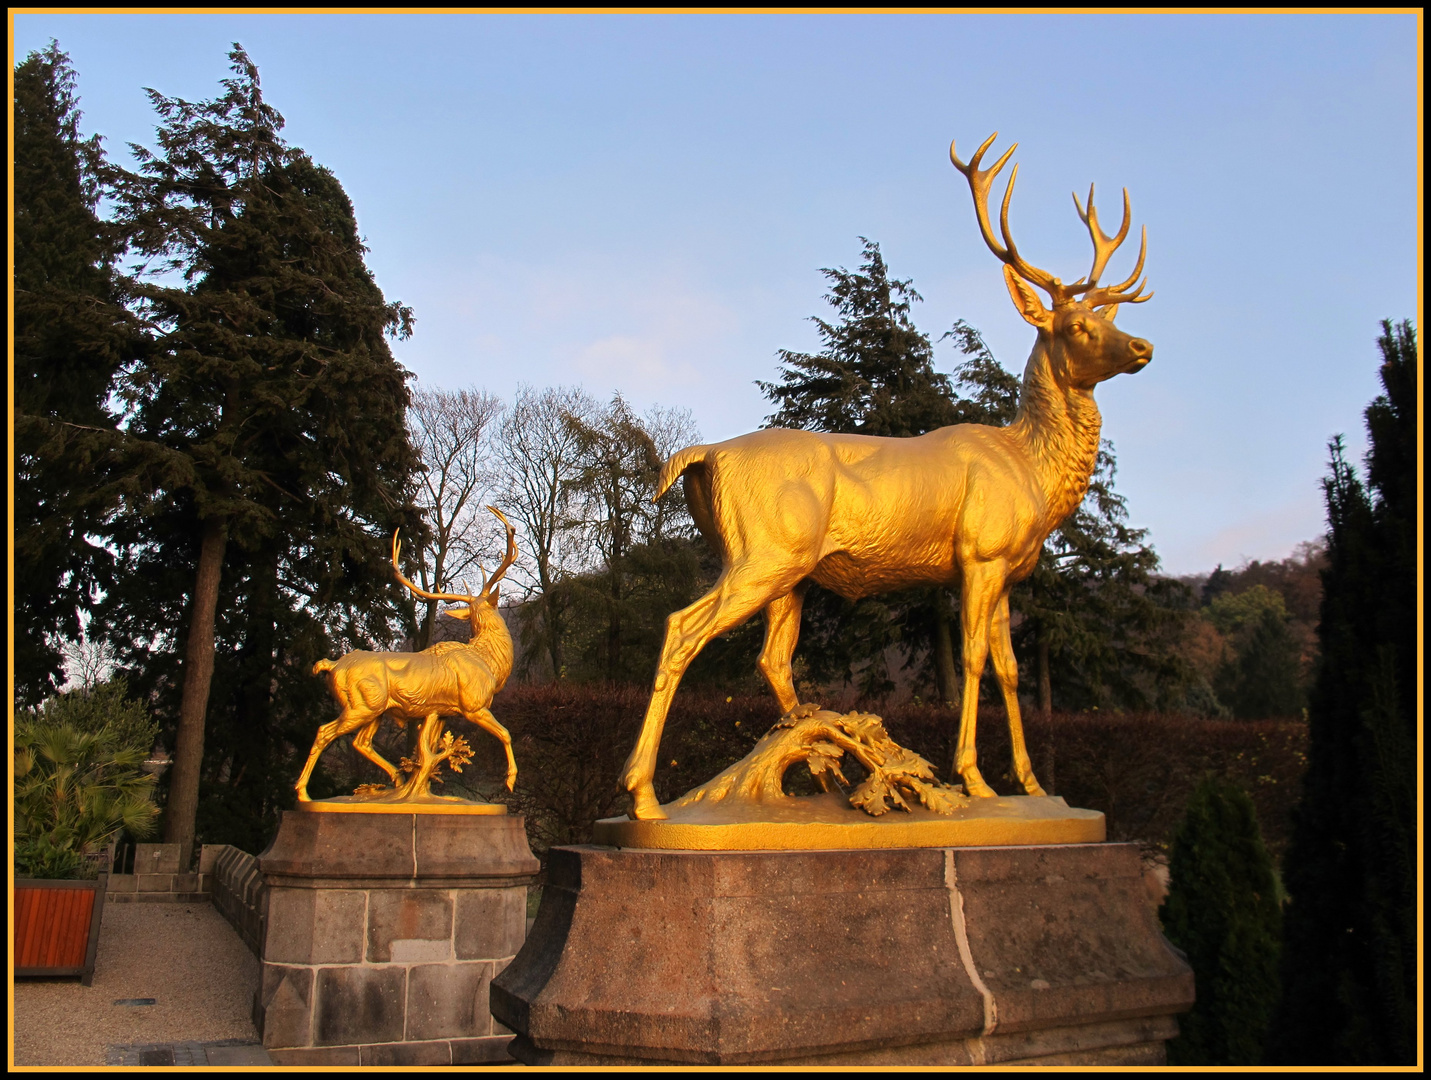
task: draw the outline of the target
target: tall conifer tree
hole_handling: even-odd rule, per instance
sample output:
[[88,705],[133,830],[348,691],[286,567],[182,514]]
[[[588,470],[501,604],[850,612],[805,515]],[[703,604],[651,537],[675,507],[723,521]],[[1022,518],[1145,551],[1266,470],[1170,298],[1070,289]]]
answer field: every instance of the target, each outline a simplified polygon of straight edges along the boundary
[[56,639],[80,633],[79,613],[90,610],[97,591],[109,584],[112,556],[99,539],[115,505],[107,474],[111,462],[106,453],[116,421],[108,403],[117,373],[135,359],[144,341],[139,325],[124,307],[123,279],[115,271],[118,235],[95,215],[108,172],[98,137],[80,138],[76,72],[54,41],[45,51],[31,53],[15,70],[14,135],[15,269],[14,292],[15,571],[14,650],[17,697],[34,705],[58,687],[63,661]]
[[1386,321],[1379,341],[1383,391],[1365,411],[1370,442],[1365,485],[1345,459],[1339,437],[1331,443],[1331,474],[1324,481],[1329,527],[1320,627],[1321,663],[1310,699],[1308,765],[1284,877],[1290,900],[1286,916],[1282,1001],[1271,1037],[1269,1061],[1288,1064],[1411,1065],[1417,1054],[1417,843],[1416,770],[1418,739],[1417,690],[1417,497],[1418,350],[1415,327]]
[[[152,354],[128,384],[129,423],[125,447],[133,466],[136,512],[124,521],[128,579],[136,585],[117,593],[107,612],[134,647],[153,650],[143,666],[180,695],[165,833],[167,843],[193,844],[205,755],[206,715],[226,716],[225,764],[210,775],[262,779],[248,803],[271,815],[284,785],[274,777],[284,741],[275,714],[320,699],[322,690],[292,678],[330,648],[334,637],[371,642],[389,638],[388,542],[394,526],[421,527],[411,496],[417,459],[406,432],[407,374],[393,359],[384,335],[411,333],[412,312],[385,300],[366,268],[351,205],[335,177],[281,140],[282,117],[263,100],[256,66],[236,43],[221,97],[196,103],[147,91],[160,117],[157,154],[134,145],[142,169],[121,185],[125,221],[152,275],[136,291],[159,333]],[[210,698],[219,653],[221,698]]]

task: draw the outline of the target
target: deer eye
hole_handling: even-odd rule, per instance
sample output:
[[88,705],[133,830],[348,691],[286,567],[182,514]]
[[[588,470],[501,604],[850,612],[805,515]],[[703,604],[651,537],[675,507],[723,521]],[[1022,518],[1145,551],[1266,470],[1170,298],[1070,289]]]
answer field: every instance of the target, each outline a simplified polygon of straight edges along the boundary
[[1087,330],[1085,324],[1080,321],[1070,324],[1069,333],[1087,335]]

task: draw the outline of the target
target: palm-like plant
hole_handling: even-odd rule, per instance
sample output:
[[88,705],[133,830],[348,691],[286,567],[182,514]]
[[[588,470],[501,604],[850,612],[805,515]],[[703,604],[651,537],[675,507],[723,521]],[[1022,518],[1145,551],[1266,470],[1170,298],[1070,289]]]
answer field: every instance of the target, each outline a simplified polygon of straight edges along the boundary
[[27,876],[53,878],[79,877],[86,855],[100,849],[122,829],[139,838],[153,832],[158,810],[153,801],[155,778],[140,771],[146,750],[125,744],[115,730],[86,731],[66,722],[49,722],[33,714],[17,718],[14,745],[16,871]]

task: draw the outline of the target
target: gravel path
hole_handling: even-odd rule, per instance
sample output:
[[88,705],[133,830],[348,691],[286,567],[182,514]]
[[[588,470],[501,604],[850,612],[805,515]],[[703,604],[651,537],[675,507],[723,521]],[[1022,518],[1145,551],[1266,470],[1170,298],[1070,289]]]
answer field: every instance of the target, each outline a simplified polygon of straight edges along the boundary
[[[14,1061],[16,1065],[104,1065],[108,1045],[237,1039],[258,1041],[249,1015],[259,976],[259,963],[220,914],[210,904],[106,904],[92,987],[82,987],[77,980],[14,980]],[[154,1006],[115,1006],[115,999],[156,998]]]

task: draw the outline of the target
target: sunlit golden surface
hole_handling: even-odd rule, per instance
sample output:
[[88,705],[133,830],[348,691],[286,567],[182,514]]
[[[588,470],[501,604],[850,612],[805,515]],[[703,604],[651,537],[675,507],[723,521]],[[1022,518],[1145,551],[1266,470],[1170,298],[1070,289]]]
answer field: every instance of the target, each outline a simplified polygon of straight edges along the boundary
[[[772,429],[678,451],[663,467],[657,496],[682,476],[695,522],[722,558],[723,569],[711,592],[671,615],[643,727],[621,778],[632,797],[631,818],[651,822],[666,817],[652,785],[663,725],[681,676],[706,643],[764,611],[768,630],[758,665],[787,715],[799,705],[791,668],[805,589],[812,580],[850,599],[916,585],[959,584],[964,678],[956,764],[968,796],[987,800],[996,797],[978,771],[975,739],[979,682],[990,659],[1007,706],[1016,778],[1029,796],[1043,796],[1025,746],[1017,695],[1017,666],[1009,635],[1009,589],[1033,570],[1046,538],[1082,501],[1097,459],[1102,422],[1091,391],[1101,381],[1146,367],[1154,347],[1113,326],[1118,305],[1146,300],[1139,283],[1147,236],[1132,276],[1115,287],[1097,285],[1109,258],[1130,231],[1131,211],[1125,190],[1123,224],[1114,238],[1101,232],[1091,187],[1087,205],[1074,201],[1094,245],[1090,273],[1070,285],[1025,261],[1014,244],[1007,220],[1016,166],[1001,206],[999,242],[991,227],[987,204],[990,187],[1014,149],[985,171],[978,168],[993,136],[964,165],[951,148],[951,160],[969,181],[981,235],[1001,263],[1013,303],[1038,334],[1024,374],[1018,415],[1006,428],[962,424],[906,439]],[[1052,307],[1045,307],[1033,288],[1046,292]]]

